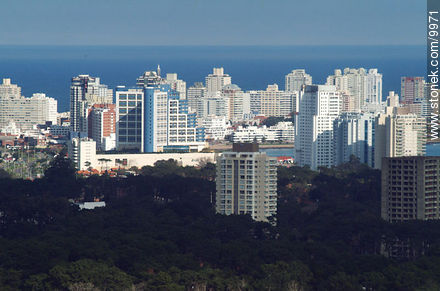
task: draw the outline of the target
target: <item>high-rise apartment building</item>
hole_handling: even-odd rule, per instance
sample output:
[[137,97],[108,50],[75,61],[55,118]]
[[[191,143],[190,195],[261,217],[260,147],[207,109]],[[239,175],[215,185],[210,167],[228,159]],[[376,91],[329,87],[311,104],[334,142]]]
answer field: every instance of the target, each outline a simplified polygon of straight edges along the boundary
[[87,75],[81,75],[72,78],[70,90],[70,117],[72,131],[87,133],[88,129],[87,120],[88,108],[95,104],[109,104],[113,103],[113,91],[105,85],[100,83],[100,78]]
[[335,70],[333,75],[328,76],[326,84],[329,85],[334,85],[340,91],[353,97],[354,101],[354,109],[358,111],[363,109],[364,105],[369,104],[380,104],[382,101],[382,74],[378,73],[378,69],[371,69],[367,70],[363,68],[356,69],[352,68],[345,68],[342,75],[342,71],[338,69]]
[[172,90],[170,84],[160,77],[160,71],[147,71],[137,79],[137,88],[127,89],[123,86],[119,86],[116,91],[117,107],[117,149],[136,150],[143,152],[182,151],[200,151],[204,146],[204,133],[203,128],[198,128],[196,124],[197,113],[189,112],[188,103],[186,99],[181,99],[179,94],[176,90]]
[[177,73],[167,73],[166,76],[165,82],[170,85],[171,90],[178,91],[181,99],[186,99],[186,82],[182,80],[178,79]]
[[303,87],[298,99],[299,113],[295,117],[295,158],[298,165],[303,166],[308,165],[315,170],[320,166],[332,167],[333,163],[333,157],[334,153],[333,144],[333,123],[340,113],[340,92],[336,90],[336,86],[324,85],[308,85]]
[[192,111],[195,111],[199,117],[203,115],[203,101],[206,96],[206,88],[202,82],[197,82],[192,86],[187,89],[187,95],[188,105]]
[[301,90],[303,85],[312,85],[312,76],[306,73],[304,69],[295,69],[297,70],[292,70],[292,72],[286,75],[285,78],[285,91],[290,92],[295,91],[299,91]]
[[224,73],[224,69],[222,67],[220,68],[215,68],[213,69],[213,73],[208,75],[205,79],[207,94],[209,95],[214,94],[219,91],[221,91],[224,86],[231,84],[231,77],[227,74]]
[[142,152],[143,150],[144,113],[144,93],[143,89],[137,88],[126,88],[123,86],[118,86],[116,89],[116,146],[118,150],[132,150]]
[[144,88],[144,109],[143,111],[144,115],[143,142],[143,152],[154,152],[163,151],[163,147],[167,144],[168,116],[168,94],[171,88],[166,84],[158,84],[154,85],[150,85]]
[[401,103],[406,104],[411,104],[415,102],[413,101],[420,100],[425,100],[425,81],[423,77],[402,77],[401,80]]
[[405,104],[405,107],[409,108],[409,112],[417,115],[418,116],[426,118],[430,117],[433,110],[429,101],[425,99],[419,99],[413,102],[414,103]]
[[217,161],[216,194],[216,212],[224,215],[239,214],[249,214],[255,221],[269,221],[270,217],[275,217],[277,210],[277,171],[276,166],[277,160],[258,150],[258,144],[234,144],[231,152],[224,152],[218,156]]
[[177,151],[181,150],[188,151],[197,151],[203,147],[205,138],[204,137],[204,132],[203,128],[197,127],[196,121],[197,115],[188,111],[188,105],[187,100],[180,99],[178,92],[170,91],[168,98],[168,118],[167,137],[166,144],[163,148],[164,151]]
[[88,120],[88,136],[96,142],[97,149],[103,151],[112,150],[116,149],[112,146],[117,142],[115,140],[111,142],[111,140],[115,139],[116,127],[116,104],[95,104],[89,109]]
[[355,104],[355,100],[353,96],[346,92],[341,92],[341,112],[346,112],[350,113],[351,112],[359,112],[359,110],[357,110]]
[[8,99],[19,98],[22,96],[21,93],[21,87],[15,84],[11,84],[11,79],[7,78],[4,78],[2,84],[0,84],[0,99],[6,98]]
[[14,123],[17,128],[22,131],[32,129],[34,125],[40,124],[44,124],[49,121],[53,124],[57,124],[57,101],[53,98],[49,97],[42,93],[36,93],[31,96],[33,97],[27,98],[21,95],[21,88],[15,84],[11,84],[10,79],[4,79],[2,85],[0,85],[0,128],[7,126],[10,123]]
[[57,124],[57,118],[58,114],[57,109],[57,100],[51,97],[46,96],[46,94],[42,93],[35,93],[26,101],[31,104],[30,107],[30,111],[35,111],[30,114],[31,116],[33,113],[38,123],[43,124],[46,122],[50,122],[54,125]]
[[229,110],[227,115],[228,119],[234,122],[244,120],[244,115],[250,113],[250,94],[242,91],[241,88],[234,84],[230,84],[223,87],[221,91],[223,96],[228,102],[228,108]]
[[398,96],[391,91],[387,99],[387,106],[384,113],[379,114],[376,118],[375,123],[375,168],[381,168],[382,157],[386,157],[416,156],[425,154],[427,129],[426,118],[420,117],[414,114],[410,114],[408,108],[399,107]]
[[287,116],[296,110],[295,106],[298,93],[297,91],[287,92],[279,90],[277,84],[269,85],[266,90],[253,90],[248,92],[250,95],[250,111],[254,113],[261,114],[266,116],[270,116],[283,117]]
[[366,87],[365,89],[366,93],[365,93],[363,102],[369,104],[380,104],[382,101],[382,74],[378,73],[378,69],[372,68],[374,69],[369,69],[368,72],[365,77]]
[[360,162],[367,164],[372,168],[374,165],[374,129],[375,115],[370,113],[344,113],[334,120],[333,127],[334,140],[333,143],[334,150],[333,161],[336,166],[350,161],[350,156],[353,155],[359,158]]
[[208,97],[202,99],[202,101],[200,109],[201,113],[197,115],[200,117],[206,117],[212,115],[220,117],[226,117],[228,121],[229,119],[229,102],[228,98],[223,96],[219,91],[216,95]]
[[416,156],[404,157],[384,158],[382,163],[381,217],[388,222],[399,222],[411,220],[425,220],[440,219],[440,157]]

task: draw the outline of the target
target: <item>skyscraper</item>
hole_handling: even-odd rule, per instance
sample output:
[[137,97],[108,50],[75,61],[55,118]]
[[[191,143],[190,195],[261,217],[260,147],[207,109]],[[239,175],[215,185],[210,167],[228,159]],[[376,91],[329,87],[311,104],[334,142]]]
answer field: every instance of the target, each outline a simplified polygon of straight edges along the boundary
[[249,214],[255,221],[269,221],[269,218],[275,216],[277,212],[277,180],[276,159],[269,157],[266,153],[258,151],[258,144],[252,144],[234,144],[231,152],[223,152],[217,159],[216,196],[216,212],[224,215],[237,214]]
[[94,77],[87,75],[81,75],[72,78],[70,90],[70,106],[71,126],[71,130],[75,132],[80,132],[87,133],[88,129],[87,120],[88,108],[95,104],[111,104],[113,101],[113,91],[105,85],[100,83],[100,78]]
[[118,150],[132,150],[142,152],[143,150],[144,110],[144,91],[140,88],[125,88],[125,86],[118,86],[116,89],[116,146]]
[[224,86],[231,84],[231,77],[227,74],[224,73],[224,71],[223,67],[219,68],[215,68],[213,69],[213,73],[208,75],[205,79],[207,92],[208,95],[214,94],[218,91],[221,91]]
[[333,145],[333,122],[338,116],[340,112],[340,92],[336,90],[336,86],[324,85],[308,85],[303,87],[299,95],[299,113],[295,117],[295,155],[296,161],[299,166],[303,166],[308,165],[315,170],[320,166],[332,167],[333,163],[333,156],[334,152]]
[[297,70],[292,70],[292,72],[286,75],[285,78],[285,91],[290,92],[295,91],[299,91],[301,90],[303,85],[312,85],[312,76],[306,73],[304,69],[295,69]]
[[143,135],[143,152],[154,152],[163,151],[163,146],[167,145],[167,138],[168,120],[167,116],[168,102],[168,94],[170,90],[170,86],[167,84],[155,84],[144,87],[144,103],[143,118],[144,122]]
[[425,81],[423,77],[402,77],[401,80],[401,103],[406,104],[410,104],[414,103],[414,101],[424,100],[425,86]]

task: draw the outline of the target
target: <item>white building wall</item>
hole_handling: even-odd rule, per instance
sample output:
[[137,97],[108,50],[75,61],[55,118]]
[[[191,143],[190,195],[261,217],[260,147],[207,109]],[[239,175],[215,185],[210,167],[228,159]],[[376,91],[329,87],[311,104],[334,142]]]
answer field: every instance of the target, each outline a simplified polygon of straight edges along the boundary
[[306,73],[304,69],[298,69],[296,70],[292,70],[292,72],[286,75],[285,80],[285,91],[290,92],[295,91],[299,91],[301,90],[303,85],[312,85],[312,76]]
[[221,91],[224,86],[231,84],[231,78],[229,75],[224,73],[224,69],[222,68],[213,68],[213,73],[208,75],[205,79],[207,92],[208,95],[215,93],[218,91]]
[[295,158],[298,165],[301,166],[309,165],[312,169],[316,169],[320,166],[330,167],[333,163],[333,122],[338,116],[340,112],[340,92],[336,90],[336,86],[322,85],[307,86],[301,91],[299,99],[299,114],[295,116]]

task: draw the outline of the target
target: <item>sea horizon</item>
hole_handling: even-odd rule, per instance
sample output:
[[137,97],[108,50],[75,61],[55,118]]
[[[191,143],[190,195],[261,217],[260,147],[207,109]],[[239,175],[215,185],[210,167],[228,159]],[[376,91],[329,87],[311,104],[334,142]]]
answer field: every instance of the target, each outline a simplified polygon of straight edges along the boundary
[[324,84],[327,76],[333,74],[334,70],[349,67],[377,68],[383,75],[383,99],[388,95],[388,91],[394,91],[400,94],[400,76],[426,76],[426,47],[422,45],[385,45],[381,46],[359,45],[290,45],[272,46],[238,45],[210,46],[190,45],[168,46],[161,45],[149,46],[125,46],[99,45],[95,46],[73,45],[0,45],[0,78],[11,78],[13,83],[22,87],[23,95],[28,97],[35,93],[44,93],[58,100],[58,108],[60,112],[69,110],[69,88],[71,78],[79,74],[87,74],[101,78],[101,82],[114,89],[118,85],[133,86],[137,77],[147,70],[155,70],[159,64],[163,73],[178,73],[179,79],[185,80],[188,88],[195,82],[204,82],[205,76],[212,72],[213,67],[224,67],[226,73],[232,76],[232,82],[245,90],[259,90],[266,89],[267,85],[277,83],[280,89],[284,89],[284,76],[292,70],[302,68],[312,75],[314,84]]

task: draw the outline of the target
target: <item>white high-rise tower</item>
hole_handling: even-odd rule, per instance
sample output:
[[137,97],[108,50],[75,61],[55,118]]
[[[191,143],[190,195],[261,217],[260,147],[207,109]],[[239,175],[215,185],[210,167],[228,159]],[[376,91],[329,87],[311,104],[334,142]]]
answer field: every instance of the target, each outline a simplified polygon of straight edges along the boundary
[[307,165],[315,170],[320,166],[332,167],[333,161],[333,122],[338,116],[340,112],[340,107],[341,97],[335,86],[323,85],[306,85],[300,93],[298,102],[299,106],[299,114],[295,116],[295,155],[296,161],[299,166],[303,166]]
[[215,68],[213,69],[213,73],[208,75],[205,79],[206,83],[207,95],[211,95],[216,93],[217,91],[221,91],[224,86],[231,84],[231,77],[227,74],[224,73],[224,69],[222,67],[220,68]]

